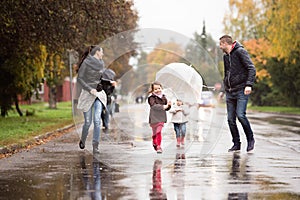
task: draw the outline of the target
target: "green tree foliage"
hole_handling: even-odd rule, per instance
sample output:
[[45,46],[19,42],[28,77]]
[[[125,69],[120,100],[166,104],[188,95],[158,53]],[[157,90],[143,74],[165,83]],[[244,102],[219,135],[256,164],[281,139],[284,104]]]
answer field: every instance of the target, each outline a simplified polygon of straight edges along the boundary
[[151,80],[149,81],[151,82],[155,80],[156,72],[166,65],[175,62],[180,62],[183,56],[183,51],[181,46],[175,42],[173,41],[169,41],[171,42],[157,44],[154,50],[147,55],[147,62],[149,66],[146,70],[147,72],[147,80]]
[[265,11],[265,36],[272,45],[271,47],[272,53],[281,59],[283,59],[287,62],[291,62],[295,63],[299,57],[300,49],[300,33],[299,35],[300,27],[300,0],[294,0],[290,1],[282,0],[261,0]]
[[254,0],[229,0],[229,12],[225,14],[223,21],[224,25],[224,32],[229,34],[238,40],[242,41],[255,38],[259,38],[264,31],[264,23],[265,15],[264,10],[260,1]]
[[273,86],[279,94],[277,95],[282,96],[281,101],[277,102],[274,103],[276,103],[283,106],[300,106],[300,98],[299,100],[300,94],[300,61],[299,56],[295,63],[287,62],[287,63],[282,60],[278,60],[277,58],[273,58],[268,60],[267,70],[271,75],[271,80],[273,84]]
[[[4,0],[0,2],[0,40],[1,44],[0,53],[0,61],[1,77],[0,94],[3,98],[0,102],[2,116],[7,115],[7,110],[11,108],[12,103],[17,100],[17,95],[24,95],[28,98],[41,80],[41,75],[49,75],[53,72],[50,63],[54,61],[53,55],[59,56],[62,62],[61,65],[57,65],[54,69],[59,69],[66,66],[63,61],[68,59],[64,57],[67,49],[74,49],[80,53],[87,45],[96,44],[115,34],[126,30],[135,28],[137,25],[137,13],[132,9],[133,1],[119,0],[107,1],[103,0],[87,1],[78,0],[68,1],[54,1],[56,0],[42,1],[8,0]],[[64,78],[61,72],[57,70],[57,80],[50,81],[50,83],[58,83]],[[47,55],[46,60],[42,55]],[[36,61],[41,62],[38,65]]]

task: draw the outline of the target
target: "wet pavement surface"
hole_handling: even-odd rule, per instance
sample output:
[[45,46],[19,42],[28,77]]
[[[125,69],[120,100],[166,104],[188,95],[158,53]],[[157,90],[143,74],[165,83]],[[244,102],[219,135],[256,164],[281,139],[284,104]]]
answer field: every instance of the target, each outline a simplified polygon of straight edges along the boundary
[[153,150],[151,142],[151,130],[147,122],[147,115],[143,103],[120,108],[120,113],[115,114],[109,131],[101,133],[100,154],[95,156],[91,152],[91,140],[87,141],[86,150],[81,150],[78,146],[81,124],[77,123],[75,128],[68,133],[45,144],[37,146],[29,150],[24,150],[7,158],[0,159],[0,199],[139,199],[272,199],[300,199],[300,116],[249,112],[248,116],[255,134],[256,143],[254,151],[247,153],[245,136],[240,126],[242,145],[241,152],[226,152],[232,146],[231,137],[226,122],[224,108],[211,108],[203,109],[204,117],[201,125],[204,141],[199,141],[199,137],[187,134],[185,147],[176,148],[172,124],[166,124],[163,130],[163,154],[158,154]]

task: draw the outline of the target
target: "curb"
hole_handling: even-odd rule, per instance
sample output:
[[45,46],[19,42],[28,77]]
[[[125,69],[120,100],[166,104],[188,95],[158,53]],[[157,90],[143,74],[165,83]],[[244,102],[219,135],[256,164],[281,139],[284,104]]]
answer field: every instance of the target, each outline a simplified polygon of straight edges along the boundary
[[7,146],[1,147],[0,150],[0,159],[4,157],[6,157],[18,152],[23,149],[30,148],[28,147],[39,145],[46,143],[45,139],[46,140],[53,136],[55,138],[60,136],[65,133],[64,132],[68,131],[69,133],[70,129],[71,129],[75,127],[75,124],[71,124],[66,126],[50,132],[45,132],[47,133],[36,136],[31,139],[27,140],[23,143],[12,144]]

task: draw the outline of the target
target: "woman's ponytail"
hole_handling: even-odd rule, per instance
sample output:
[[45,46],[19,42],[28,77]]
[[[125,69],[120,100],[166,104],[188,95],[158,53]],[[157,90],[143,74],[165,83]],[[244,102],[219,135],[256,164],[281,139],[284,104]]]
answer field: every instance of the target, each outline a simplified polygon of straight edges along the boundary
[[92,46],[88,46],[82,55],[77,65],[76,73],[78,73],[79,69],[80,69],[81,65],[85,59],[90,53],[94,47],[97,47],[94,45],[90,45]]

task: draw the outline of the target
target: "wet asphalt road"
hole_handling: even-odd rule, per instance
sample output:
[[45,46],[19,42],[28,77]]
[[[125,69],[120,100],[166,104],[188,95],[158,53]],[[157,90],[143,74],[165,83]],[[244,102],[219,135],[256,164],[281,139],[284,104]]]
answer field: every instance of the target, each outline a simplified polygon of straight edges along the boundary
[[147,112],[144,105],[140,104],[120,108],[121,112],[115,114],[109,131],[101,134],[100,155],[92,155],[90,139],[87,143],[85,151],[78,148],[78,144],[81,127],[80,120],[75,119],[76,125],[75,129],[59,138],[44,144],[0,160],[0,199],[114,199],[217,199],[300,199],[300,116],[259,113],[247,113],[255,134],[256,144],[254,152],[247,153],[244,133],[241,130],[242,148],[240,152],[230,153],[226,151],[231,145],[230,137],[225,118],[225,112],[223,108],[203,109],[203,120],[201,125],[204,141],[199,141],[197,136],[187,134],[186,147],[176,148],[172,124],[166,124],[163,130],[163,154],[158,154],[152,149],[151,138],[151,130],[147,122]]

